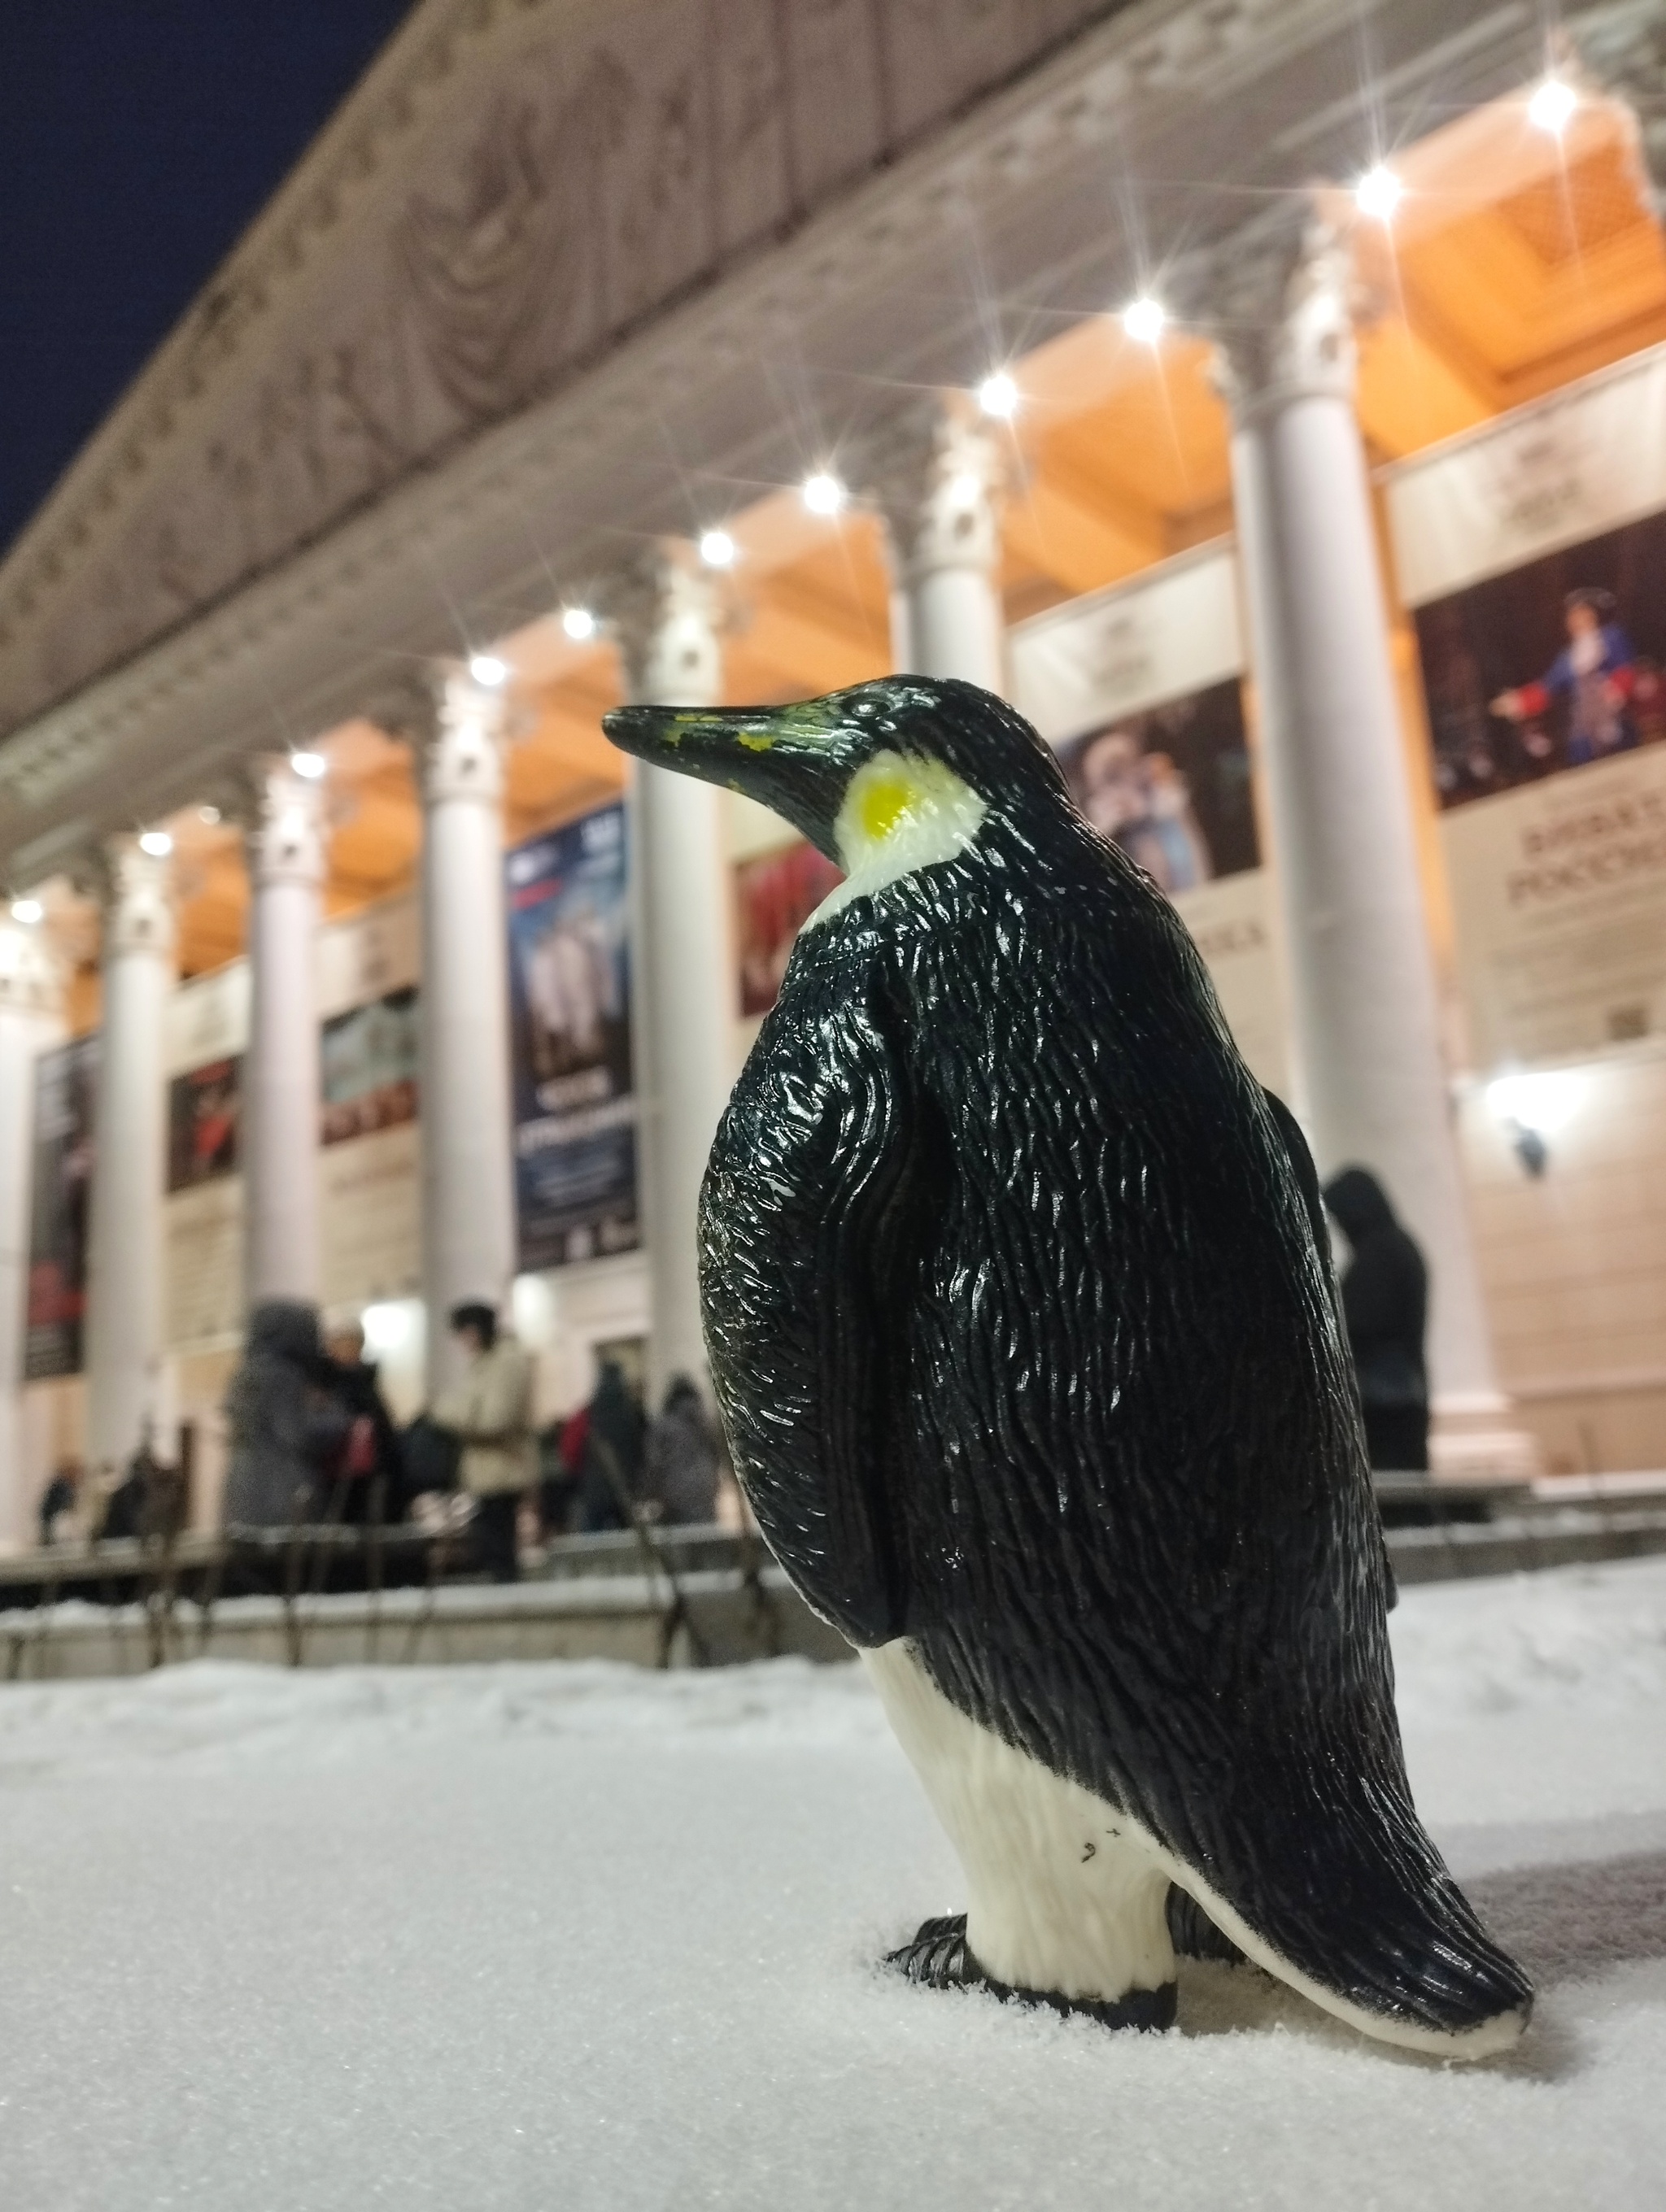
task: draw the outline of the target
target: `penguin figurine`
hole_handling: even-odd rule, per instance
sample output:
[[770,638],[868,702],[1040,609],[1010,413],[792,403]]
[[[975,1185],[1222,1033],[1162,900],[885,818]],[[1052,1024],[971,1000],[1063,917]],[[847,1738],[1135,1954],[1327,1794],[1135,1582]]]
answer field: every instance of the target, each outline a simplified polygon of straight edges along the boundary
[[1240,1060],[1190,937],[1149,878],[1079,815],[1049,749],[1008,705],[967,684],[897,677],[792,706],[703,711],[635,705],[605,717],[612,742],[642,760],[741,791],[793,823],[845,876],[806,924],[716,1135],[702,1194],[700,1267],[707,1346],[739,1476],[772,1550],[809,1604],[857,1648],[965,1871],[968,1913],[927,1923],[894,1960],[917,1982],[979,1986],[1124,2026],[1164,2027],[1175,2018],[1175,1926],[1195,1948],[1241,1953],[1343,2021],[1391,2044],[1446,2057],[1483,2058],[1514,2043],[1530,2014],[1531,1985],[1486,1934],[1413,1809],[1393,1702],[1383,1547],[1336,1309],[1316,1174],[1298,1127]]

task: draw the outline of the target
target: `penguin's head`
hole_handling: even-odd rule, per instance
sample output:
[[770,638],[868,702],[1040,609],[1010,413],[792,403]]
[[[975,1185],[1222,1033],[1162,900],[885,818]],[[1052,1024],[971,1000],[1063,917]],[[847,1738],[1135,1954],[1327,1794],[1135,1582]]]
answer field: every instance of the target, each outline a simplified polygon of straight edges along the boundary
[[769,707],[703,709],[630,705],[605,714],[603,728],[616,746],[647,762],[739,791],[787,820],[845,872],[851,896],[964,852],[997,823],[1035,831],[1037,813],[1071,813],[1067,787],[1054,756],[1033,729],[1002,700],[968,683],[898,676],[880,679],[811,701]]

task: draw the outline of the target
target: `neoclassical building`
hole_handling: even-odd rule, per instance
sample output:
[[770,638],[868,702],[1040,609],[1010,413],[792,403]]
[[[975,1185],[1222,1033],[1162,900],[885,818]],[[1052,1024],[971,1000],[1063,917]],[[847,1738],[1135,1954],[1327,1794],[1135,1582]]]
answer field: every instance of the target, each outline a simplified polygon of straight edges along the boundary
[[1246,1056],[1301,1114],[1322,1168],[1371,1166],[1431,1255],[1439,1464],[1572,1471],[1666,1465],[1666,11],[1649,0],[1574,9],[1548,47],[1538,9],[1476,0],[423,0],[0,567],[0,1540],[21,1541],[54,1463],[119,1467],[145,1436],[191,1458],[197,1516],[216,1510],[221,1399],[249,1299],[298,1295],[364,1322],[403,1412],[446,1367],[445,1309],[465,1295],[502,1300],[538,1353],[547,1413],[584,1395],[599,1346],[641,1347],[651,1387],[701,1360],[691,1222],[705,1146],[795,926],[827,886],[787,826],[703,786],[624,769],[598,726],[612,701],[782,701],[909,669],[1007,692],[1057,745],[1089,813],[1153,870],[1196,933]]

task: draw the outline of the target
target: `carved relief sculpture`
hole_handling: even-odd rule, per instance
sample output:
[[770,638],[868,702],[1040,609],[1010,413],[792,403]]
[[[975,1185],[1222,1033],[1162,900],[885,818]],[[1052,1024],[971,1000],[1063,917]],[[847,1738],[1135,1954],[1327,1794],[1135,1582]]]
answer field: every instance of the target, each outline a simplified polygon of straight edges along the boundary
[[605,718],[613,741],[641,758],[743,791],[788,819],[846,874],[806,927],[715,1139],[702,1194],[700,1257],[707,1346],[739,1475],[770,1546],[810,1604],[857,1647],[964,1868],[968,1913],[927,1923],[895,1961],[918,1983],[978,1985],[1123,2025],[1163,2027],[1175,2017],[1175,1947],[1240,1952],[1341,2020],[1389,2043],[1448,2057],[1485,2057],[1517,2038],[1531,2008],[1529,1983],[1487,1936],[1413,1809],[1395,1714],[1386,1627],[1387,1571],[1310,1157],[1293,1120],[1243,1066],[1188,934],[1146,878],[1075,812],[1051,753],[1014,712],[971,685],[896,678],[799,706],[708,712],[633,706]]

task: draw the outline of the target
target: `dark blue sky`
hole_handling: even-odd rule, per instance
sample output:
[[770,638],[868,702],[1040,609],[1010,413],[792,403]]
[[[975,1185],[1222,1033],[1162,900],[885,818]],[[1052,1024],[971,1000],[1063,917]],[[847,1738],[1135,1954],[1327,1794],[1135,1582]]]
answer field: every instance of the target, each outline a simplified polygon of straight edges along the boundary
[[407,11],[411,0],[0,0],[0,549],[9,543]]

